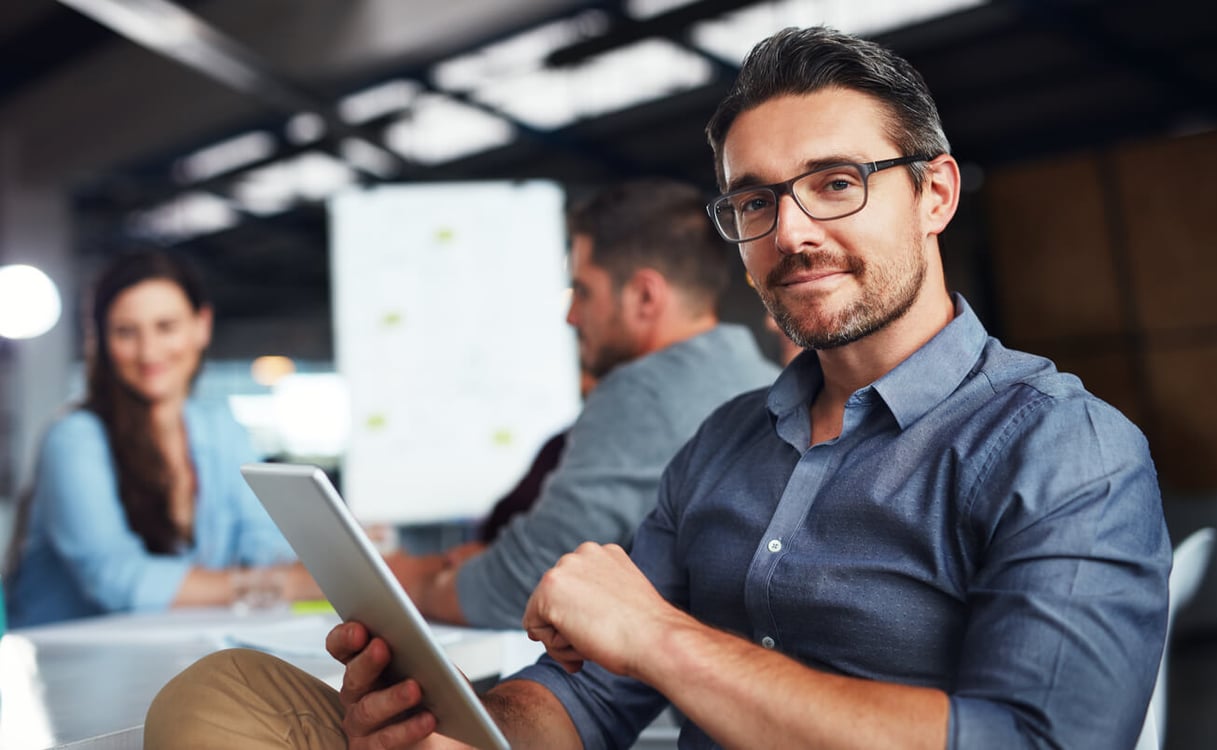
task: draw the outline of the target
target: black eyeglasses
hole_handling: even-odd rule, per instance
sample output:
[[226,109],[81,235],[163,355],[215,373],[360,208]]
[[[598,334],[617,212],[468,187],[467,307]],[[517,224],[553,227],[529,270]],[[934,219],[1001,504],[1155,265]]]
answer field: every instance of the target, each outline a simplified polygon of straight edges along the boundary
[[857,213],[865,207],[868,195],[868,179],[871,174],[893,167],[932,160],[934,156],[914,155],[867,163],[839,163],[823,166],[780,183],[743,188],[726,193],[708,204],[706,208],[718,231],[727,241],[738,243],[753,241],[766,235],[776,228],[778,213],[777,208],[780,197],[788,193],[808,216],[819,221],[839,219]]

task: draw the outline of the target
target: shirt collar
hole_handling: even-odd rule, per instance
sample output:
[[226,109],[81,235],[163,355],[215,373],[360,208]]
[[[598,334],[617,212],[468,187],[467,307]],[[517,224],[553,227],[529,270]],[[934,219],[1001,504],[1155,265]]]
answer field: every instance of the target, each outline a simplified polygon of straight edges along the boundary
[[[877,381],[855,393],[854,398],[865,398],[865,391],[873,390],[885,403],[902,430],[941,403],[975,367],[989,336],[962,295],[954,294],[955,318],[929,341]],[[822,385],[823,377],[817,356],[811,350],[796,357],[779,376],[769,391],[766,405],[775,419],[796,409],[806,409]]]

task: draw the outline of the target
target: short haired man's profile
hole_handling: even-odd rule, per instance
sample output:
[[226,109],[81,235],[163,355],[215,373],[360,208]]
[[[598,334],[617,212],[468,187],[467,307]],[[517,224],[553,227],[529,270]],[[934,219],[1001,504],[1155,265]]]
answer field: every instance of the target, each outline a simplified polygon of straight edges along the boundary
[[433,619],[482,627],[518,628],[528,599],[540,576],[562,556],[585,541],[628,545],[634,530],[654,505],[661,470],[706,416],[728,398],[771,382],[778,370],[763,357],[749,329],[718,321],[718,306],[729,281],[729,248],[705,220],[703,194],[693,186],[664,178],[643,178],[616,183],[575,204],[568,211],[572,292],[567,322],[575,329],[582,368],[599,381],[569,432],[557,466],[548,474],[532,507],[506,524],[489,545],[466,546],[453,554],[423,556],[391,555],[388,564],[423,614]]
[[[681,748],[741,747],[908,748],[1132,747],[1144,718],[1165,636],[1170,551],[1154,469],[1144,437],[1121,415],[1044,359],[1007,349],[988,335],[964,299],[947,291],[937,241],[958,205],[959,174],[925,83],[907,62],[876,44],[823,28],[782,30],[755,47],[708,128],[723,194],[708,206],[715,227],[739,249],[762,299],[783,330],[809,353],[798,356],[770,388],[739,396],[713,413],[664,471],[657,508],[638,529],[629,555],[617,545],[584,544],[544,575],[528,604],[524,625],[549,655],[491,690],[484,701],[515,748],[626,747],[669,702],[684,714]],[[326,646],[347,667],[341,693],[322,691],[349,748],[446,747],[413,682],[381,685],[388,648],[356,622],[332,630]],[[240,674],[292,674],[272,659],[251,659]],[[286,693],[272,700],[279,709],[301,703]],[[149,724],[182,719],[155,709]]]

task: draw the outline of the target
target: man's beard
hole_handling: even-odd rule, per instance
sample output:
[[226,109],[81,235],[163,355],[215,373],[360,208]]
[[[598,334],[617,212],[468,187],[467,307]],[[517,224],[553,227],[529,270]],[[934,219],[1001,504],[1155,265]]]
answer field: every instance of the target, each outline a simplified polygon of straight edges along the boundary
[[610,332],[613,337],[604,339],[598,348],[587,352],[587,356],[581,359],[581,368],[599,380],[620,365],[630,362],[638,357],[637,346],[625,335],[625,325],[619,306],[608,325],[601,327],[603,331]]
[[[855,257],[832,258],[821,254],[798,253],[784,256],[766,277],[764,284],[756,286],[758,293],[777,324],[800,347],[820,350],[836,348],[855,342],[882,329],[900,318],[912,307],[918,296],[926,274],[926,263],[923,254],[916,248],[902,260],[888,266],[874,267]],[[817,312],[813,303],[804,303],[802,307],[787,305],[773,290],[794,272],[842,267],[852,274],[862,287],[861,297],[839,313]]]
[[622,343],[617,342],[613,343],[606,343],[594,352],[589,352],[589,358],[581,362],[581,367],[597,379],[602,378],[618,366],[629,362],[638,357],[636,351]]

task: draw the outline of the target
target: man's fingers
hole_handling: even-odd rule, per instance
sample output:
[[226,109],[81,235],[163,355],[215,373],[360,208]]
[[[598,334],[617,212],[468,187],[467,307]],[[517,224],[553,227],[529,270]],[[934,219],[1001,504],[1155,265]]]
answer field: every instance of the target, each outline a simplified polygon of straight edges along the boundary
[[415,680],[409,679],[384,689],[367,693],[360,700],[349,707],[344,720],[344,727],[350,736],[366,736],[386,726],[391,722],[401,721],[404,717],[419,708],[421,700],[421,688]]
[[335,627],[327,634],[325,645],[328,652],[338,661],[345,664],[367,646],[369,639],[369,635],[366,629],[360,622],[346,622]]
[[433,733],[438,725],[433,713],[423,710],[406,719],[390,724],[371,735],[363,736],[348,735],[348,750],[386,750],[390,748],[405,748],[412,747]]
[[391,658],[387,644],[381,638],[373,638],[359,653],[347,660],[340,692],[340,699],[344,705],[352,705],[377,688],[381,683],[381,677]]

